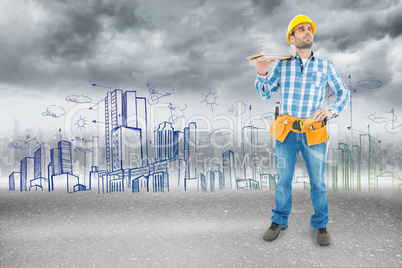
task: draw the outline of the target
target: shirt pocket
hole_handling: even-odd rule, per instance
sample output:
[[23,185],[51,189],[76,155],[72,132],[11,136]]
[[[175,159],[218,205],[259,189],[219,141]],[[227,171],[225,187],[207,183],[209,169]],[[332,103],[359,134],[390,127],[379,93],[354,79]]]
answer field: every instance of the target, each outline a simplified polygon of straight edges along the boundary
[[326,81],[326,77],[325,73],[319,72],[315,72],[313,75],[313,79],[312,84],[319,88],[323,87],[324,86]]

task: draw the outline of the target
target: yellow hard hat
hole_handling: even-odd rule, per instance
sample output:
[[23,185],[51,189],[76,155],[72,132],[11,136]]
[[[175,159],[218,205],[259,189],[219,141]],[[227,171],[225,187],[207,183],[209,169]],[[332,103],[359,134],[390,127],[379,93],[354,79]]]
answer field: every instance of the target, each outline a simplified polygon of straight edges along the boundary
[[290,35],[295,27],[299,24],[304,23],[310,23],[312,28],[312,34],[314,35],[316,28],[316,24],[308,17],[304,15],[297,15],[297,16],[293,18],[289,24],[287,34],[287,39],[288,43],[292,45],[290,41]]

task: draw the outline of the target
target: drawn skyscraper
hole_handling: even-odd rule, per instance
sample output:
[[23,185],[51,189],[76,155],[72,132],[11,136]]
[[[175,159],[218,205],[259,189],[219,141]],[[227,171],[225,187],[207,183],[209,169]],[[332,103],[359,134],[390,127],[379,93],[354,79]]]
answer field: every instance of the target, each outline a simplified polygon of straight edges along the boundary
[[184,136],[183,132],[179,131],[174,131],[173,136],[173,157],[176,159],[180,159],[184,160]]
[[[124,191],[124,184],[131,188],[131,182],[129,169],[144,167],[148,165],[147,123],[146,102],[146,98],[136,97],[136,91],[127,91],[123,93],[121,89],[117,89],[112,92],[108,92],[105,101],[105,120],[106,142],[106,154],[107,174],[106,179],[108,180],[107,185],[113,185],[113,191],[120,190]],[[111,176],[111,180],[109,183],[109,176]]]
[[352,148],[352,163],[351,167],[353,176],[352,179],[356,184],[356,187],[357,191],[361,191],[361,149],[360,145],[353,145]]
[[50,166],[51,168],[48,176],[49,178],[49,191],[53,191],[55,188],[66,189],[68,193],[85,190],[85,186],[79,184],[79,180],[78,176],[74,175],[72,166],[72,159],[71,142],[63,140],[58,141],[58,148],[52,148],[50,152],[51,161]]
[[236,178],[236,172],[235,165],[234,152],[230,150],[225,151],[223,154],[222,164],[223,168],[223,176],[225,184],[225,189],[234,189],[236,184],[235,182]]
[[212,167],[209,173],[210,173],[210,191],[212,192],[215,190],[224,190],[225,188],[225,181],[222,173],[219,169],[219,166],[218,169],[212,169]]
[[27,189],[28,181],[31,181],[29,180],[34,179],[34,158],[32,157],[26,157],[21,161],[20,168],[20,191],[25,191],[29,190]]
[[329,165],[328,171],[331,168],[332,180],[327,179],[327,184],[328,182],[327,189],[330,182],[332,186],[332,190],[335,192],[338,191],[338,161],[337,150],[336,150],[333,148],[329,148],[328,150],[327,157],[327,161]]
[[62,140],[58,142],[58,146],[60,157],[60,170],[62,174],[73,174],[72,163],[72,159],[71,142],[63,140]]
[[9,191],[15,191],[16,189],[16,183],[19,183],[20,181],[20,172],[12,172],[9,177]]
[[52,148],[50,152],[51,158],[52,175],[57,175],[61,174],[60,156],[60,150],[57,148]]
[[45,149],[41,147],[40,147],[35,151],[34,158],[34,177],[35,178],[30,181],[30,189],[34,187],[36,191],[39,187],[42,191],[44,189],[43,188],[46,184],[47,180],[47,176],[46,153]]
[[99,166],[99,138],[97,137],[92,137],[92,158],[91,169],[93,169],[97,171]]
[[[86,190],[91,190],[93,185],[97,186],[99,177],[99,137],[93,137],[89,140],[84,140],[86,150],[82,151],[84,160],[81,164],[81,168],[80,173],[81,175],[80,180],[80,184],[84,185]],[[89,178],[85,175],[89,172]]]
[[203,192],[207,192],[207,185],[206,178],[204,174],[200,173],[199,176],[201,188],[202,193]]
[[[91,160],[91,168],[90,166],[88,189],[92,189],[92,187],[98,187],[99,187],[99,162],[99,138],[97,137],[92,137],[92,142],[91,147],[92,145]],[[98,190],[99,192],[99,188],[98,188]]]
[[184,128],[184,160],[186,161],[185,182],[184,189],[186,190],[188,185],[188,181],[191,180],[196,180],[197,178],[197,168],[196,163],[197,165],[196,156],[196,123],[194,122],[190,122],[188,126]]
[[171,123],[167,122],[162,122],[159,126],[156,132],[157,150],[157,155],[156,159],[158,162],[166,160],[169,160],[174,158],[174,130]]
[[342,186],[343,190],[348,191],[349,191],[350,187],[350,163],[351,153],[347,144],[342,143],[338,143],[338,150],[337,148],[338,154],[338,176],[341,175]]
[[[105,102],[106,153],[107,171],[112,172],[128,168],[141,167],[147,164],[147,147],[146,109],[145,98],[136,97],[136,91],[127,91],[123,93],[122,90],[117,89],[112,92],[108,92]],[[134,162],[132,157],[134,155]]]
[[259,164],[258,141],[258,129],[253,126],[245,126],[242,130],[242,141],[243,151],[244,171],[243,169],[244,175],[244,179],[250,179],[255,180],[260,179],[259,168]]
[[210,172],[209,170],[210,184],[210,192],[214,192],[216,187],[215,176],[214,172],[211,170]]

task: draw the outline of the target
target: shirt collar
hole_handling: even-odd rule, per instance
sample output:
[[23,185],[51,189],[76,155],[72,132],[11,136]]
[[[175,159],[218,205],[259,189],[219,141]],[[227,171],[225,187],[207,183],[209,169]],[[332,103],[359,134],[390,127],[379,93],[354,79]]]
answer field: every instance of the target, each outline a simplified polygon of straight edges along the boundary
[[[295,54],[292,59],[301,59],[295,51]],[[311,59],[315,59],[315,56],[313,51],[312,50],[312,55],[310,59],[313,60]]]

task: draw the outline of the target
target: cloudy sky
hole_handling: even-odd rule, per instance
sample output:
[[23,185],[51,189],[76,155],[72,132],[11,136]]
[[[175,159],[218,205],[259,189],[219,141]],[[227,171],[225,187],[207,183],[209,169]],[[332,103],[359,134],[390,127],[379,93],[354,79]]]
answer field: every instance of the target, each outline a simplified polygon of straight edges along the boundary
[[[67,95],[81,96],[90,100],[90,106],[104,98],[109,89],[137,90],[138,96],[150,97],[148,84],[163,94],[174,88],[175,93],[160,99],[161,103],[172,103],[181,109],[188,120],[200,113],[212,119],[221,115],[229,116],[228,109],[240,101],[248,107],[252,104],[252,115],[259,115],[273,111],[277,98],[267,101],[260,100],[254,88],[255,66],[244,59],[248,56],[260,52],[294,54],[294,49],[286,43],[286,32],[289,21],[296,15],[301,13],[310,17],[317,25],[313,49],[318,57],[331,59],[348,86],[352,86],[354,128],[366,131],[367,124],[372,124],[372,130],[384,130],[385,122],[373,123],[368,117],[378,112],[389,118],[391,109],[402,119],[402,109],[398,107],[402,97],[402,58],[399,47],[402,40],[402,2],[397,0],[326,1],[260,0],[227,1],[181,0],[170,1],[158,0],[137,1],[127,0],[71,0],[67,1],[45,0],[2,0],[0,11],[0,95],[1,124],[4,130],[13,130],[14,118],[19,120],[21,128],[50,128],[61,127],[67,119],[69,111],[76,108],[77,102],[66,100]],[[342,129],[350,125],[350,112],[348,107],[339,119]],[[52,117],[48,111],[51,106],[64,110],[61,117]],[[86,121],[103,120],[96,114],[85,114]],[[216,120],[213,129],[222,126]],[[165,107],[164,114],[170,115],[169,108]]]

